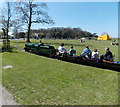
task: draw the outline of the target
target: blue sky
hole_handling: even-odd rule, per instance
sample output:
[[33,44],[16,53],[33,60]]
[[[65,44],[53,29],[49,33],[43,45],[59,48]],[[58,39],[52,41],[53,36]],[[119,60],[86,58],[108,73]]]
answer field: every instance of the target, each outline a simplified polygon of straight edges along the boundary
[[51,17],[55,22],[55,24],[53,25],[41,25],[40,28],[60,27],[78,27],[84,30],[88,31],[92,33],[98,33],[98,35],[100,35],[104,32],[108,33],[111,37],[119,36],[118,35],[118,2],[51,2],[47,3],[49,9],[48,12]]
[[[35,25],[31,28],[37,28],[35,29],[42,28],[61,27],[78,27],[84,30],[88,31],[92,33],[96,33],[99,35],[100,35],[104,32],[108,33],[111,37],[118,37],[118,2],[88,2],[84,1],[86,2],[46,2],[48,6],[48,13],[50,17],[54,20],[55,24],[53,25],[44,25],[38,24],[40,25]],[[114,0],[111,0],[112,1]]]

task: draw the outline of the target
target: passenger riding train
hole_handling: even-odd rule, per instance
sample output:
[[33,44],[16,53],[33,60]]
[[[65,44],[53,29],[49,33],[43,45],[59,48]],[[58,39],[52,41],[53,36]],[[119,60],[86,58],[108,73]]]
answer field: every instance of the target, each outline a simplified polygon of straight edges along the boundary
[[67,55],[61,56],[58,54],[58,50],[57,49],[56,50],[54,46],[46,45],[41,45],[32,43],[28,43],[26,44],[25,45],[24,50],[28,52],[33,53],[39,55],[41,55],[53,58],[60,60],[61,60],[73,63],[85,65],[90,66],[101,68],[113,70],[118,71],[120,71],[120,62],[118,61],[109,61],[103,60],[97,61],[97,62],[91,59],[85,58],[79,56],[75,56]]

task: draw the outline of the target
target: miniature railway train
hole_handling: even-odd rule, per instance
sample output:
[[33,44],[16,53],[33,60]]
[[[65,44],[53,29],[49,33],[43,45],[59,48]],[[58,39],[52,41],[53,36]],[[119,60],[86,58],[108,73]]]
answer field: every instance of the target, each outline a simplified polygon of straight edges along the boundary
[[101,68],[108,69],[116,71],[120,71],[120,62],[116,61],[104,61],[96,62],[92,60],[86,58],[86,60],[84,57],[84,59],[78,56],[68,56],[70,55],[63,56],[59,56],[57,53],[57,49],[54,48],[54,46],[44,45],[35,44],[31,43],[27,43],[29,44],[25,44],[24,50],[28,52],[33,53],[39,55],[41,55],[57,59],[73,63],[85,65],[90,66]]
[[37,54],[39,54],[52,57],[56,56],[56,52],[57,54],[56,49],[52,46],[46,45],[42,45],[30,43],[29,44],[25,44],[25,48],[24,46],[25,51]]

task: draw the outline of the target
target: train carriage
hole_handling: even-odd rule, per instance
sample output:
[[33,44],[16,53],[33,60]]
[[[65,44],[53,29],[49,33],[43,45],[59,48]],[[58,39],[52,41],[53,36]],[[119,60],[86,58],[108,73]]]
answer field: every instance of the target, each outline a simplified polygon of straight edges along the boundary
[[65,56],[61,56],[57,55],[57,49],[54,48],[54,46],[44,45],[35,44],[31,43],[27,43],[29,44],[25,44],[24,50],[28,52],[29,52],[45,56],[53,57],[57,59],[70,62],[74,63],[79,64],[90,66],[101,68],[113,70],[118,71],[120,71],[120,62],[118,61],[104,61],[104,60],[101,62],[96,62],[90,59],[84,59],[79,56],[71,56],[67,55]]

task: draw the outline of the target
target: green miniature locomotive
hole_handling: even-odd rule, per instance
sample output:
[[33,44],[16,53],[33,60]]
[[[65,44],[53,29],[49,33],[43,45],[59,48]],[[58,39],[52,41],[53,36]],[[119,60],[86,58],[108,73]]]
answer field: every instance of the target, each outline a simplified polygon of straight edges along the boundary
[[28,52],[29,52],[42,55],[46,55],[51,57],[56,55],[56,49],[52,46],[46,45],[42,45],[30,43],[26,43],[28,44],[25,44],[24,50]]

